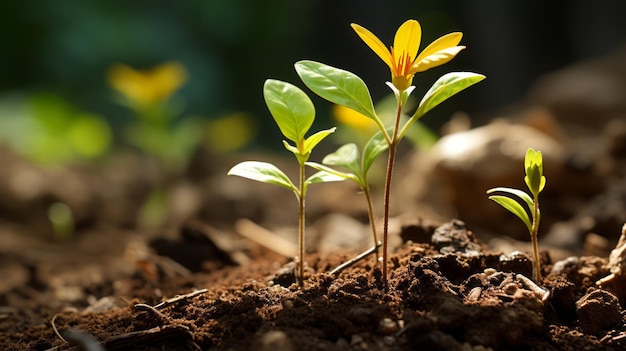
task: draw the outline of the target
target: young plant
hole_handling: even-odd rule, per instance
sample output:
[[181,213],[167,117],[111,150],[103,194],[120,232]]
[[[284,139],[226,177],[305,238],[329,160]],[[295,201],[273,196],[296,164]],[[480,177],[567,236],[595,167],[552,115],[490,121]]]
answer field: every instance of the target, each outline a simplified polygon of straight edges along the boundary
[[537,234],[540,220],[540,214],[538,198],[539,194],[544,188],[546,183],[546,179],[543,174],[543,164],[541,152],[529,148],[525,156],[525,175],[524,180],[529,190],[531,195],[517,189],[502,187],[493,188],[488,190],[487,194],[498,192],[504,193],[508,195],[513,195],[521,199],[528,207],[530,214],[530,218],[527,212],[519,202],[509,197],[502,195],[494,195],[488,197],[493,200],[522,220],[529,231],[532,240],[534,265],[533,280],[538,283],[541,279],[541,272],[539,259]]
[[469,72],[455,72],[446,74],[438,79],[425,94],[414,113],[405,121],[402,117],[407,101],[414,88],[412,84],[415,74],[446,63],[466,47],[458,45],[462,37],[462,33],[456,32],[441,37],[429,45],[418,55],[421,38],[421,26],[416,20],[408,20],[400,26],[395,35],[393,46],[389,50],[373,33],[358,25],[352,23],[352,27],[360,38],[381,58],[391,71],[391,82],[386,82],[396,97],[395,117],[390,125],[385,125],[375,110],[369,91],[363,80],[353,73],[313,61],[298,61],[295,66],[298,75],[310,89],[321,97],[333,103],[345,106],[358,112],[373,120],[377,125],[388,147],[388,155],[385,186],[384,190],[382,272],[384,288],[387,288],[387,256],[390,197],[397,147],[411,125],[429,111],[447,99],[470,86],[483,80],[485,76]]
[[313,104],[307,95],[300,89],[288,83],[276,80],[267,80],[264,85],[263,92],[267,107],[282,133],[293,145],[283,139],[283,146],[295,155],[299,165],[299,172],[298,185],[296,186],[285,173],[272,164],[258,161],[246,161],[238,164],[231,168],[227,175],[234,175],[262,182],[278,185],[293,191],[299,204],[299,221],[298,232],[299,252],[296,258],[297,266],[296,278],[300,286],[303,286],[304,270],[305,238],[305,197],[309,184],[332,181],[339,181],[344,179],[334,174],[323,171],[318,172],[306,179],[305,172],[305,166],[314,147],[325,138],[336,130],[333,128],[320,131],[306,138],[306,134],[314,122],[315,112]]
[[136,118],[132,120],[124,130],[124,139],[133,146],[155,157],[170,169],[181,169],[193,150],[199,144],[204,128],[203,121],[187,117],[182,119],[178,118],[182,112],[183,100],[177,94],[187,81],[187,70],[180,62],[171,61],[165,62],[147,70],[137,70],[124,64],[118,63],[111,66],[107,73],[107,80],[109,84],[118,94],[117,98],[119,103],[129,109]]

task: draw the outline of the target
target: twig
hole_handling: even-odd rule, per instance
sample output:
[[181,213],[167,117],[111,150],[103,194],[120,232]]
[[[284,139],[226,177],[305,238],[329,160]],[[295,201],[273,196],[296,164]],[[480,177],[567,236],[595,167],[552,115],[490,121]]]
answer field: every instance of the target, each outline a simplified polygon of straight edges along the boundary
[[534,293],[536,297],[538,297],[541,301],[545,303],[549,298],[550,296],[550,291],[541,287],[534,282],[532,280],[521,274],[516,274],[516,278],[521,281],[522,285],[523,285]]
[[161,320],[161,321],[165,321],[167,318],[165,315],[156,309],[154,307],[147,304],[139,303],[138,303],[134,305],[135,310],[140,311],[146,311],[151,313]]
[[187,344],[192,343],[196,346],[195,349],[200,349],[193,342],[193,338],[189,329],[189,328],[183,325],[164,325],[166,326],[156,327],[150,329],[132,332],[112,337],[103,342],[104,346],[110,351],[119,350],[127,350],[130,346],[135,347],[139,345],[153,344],[159,341],[170,341],[177,338],[185,340]]
[[359,261],[371,254],[378,252],[378,250],[382,245],[382,241],[378,241],[376,245],[366,250],[358,255],[347,261],[338,266],[331,271],[330,272],[331,275],[335,276],[341,273],[345,269],[350,267]]
[[182,295],[178,295],[174,297],[167,300],[161,302],[153,307],[155,309],[161,309],[178,302],[183,300],[192,298],[199,295],[206,293],[209,289],[199,289],[201,290],[196,290],[190,293]]
[[52,317],[51,321],[51,325],[53,329],[54,332],[59,339],[66,343],[68,343],[66,339],[64,339],[62,335],[61,335],[56,327],[55,322],[55,321],[59,314],[56,314]]

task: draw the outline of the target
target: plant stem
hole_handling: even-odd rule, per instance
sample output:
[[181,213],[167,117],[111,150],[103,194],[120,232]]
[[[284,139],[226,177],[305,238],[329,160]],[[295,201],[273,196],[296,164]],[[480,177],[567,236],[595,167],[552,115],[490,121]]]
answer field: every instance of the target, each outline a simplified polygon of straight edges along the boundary
[[305,167],[304,163],[300,163],[300,182],[299,187],[300,187],[298,199],[299,201],[299,234],[298,238],[299,242],[299,254],[297,263],[298,267],[298,272],[296,276],[296,280],[301,288],[303,286],[304,278],[304,265],[305,243],[305,195],[306,191],[305,176]]
[[539,212],[539,206],[538,199],[535,197],[533,200],[533,220],[531,228],[531,239],[533,248],[534,268],[534,281],[538,283],[541,279],[541,273],[539,257],[538,246],[538,230],[539,222],[538,218]]
[[383,286],[386,291],[388,288],[387,264],[388,248],[388,233],[389,217],[390,199],[391,185],[398,141],[398,134],[401,115],[403,105],[402,104],[401,94],[398,94],[397,100],[398,100],[395,122],[389,146],[387,169],[385,185],[384,198],[383,230],[382,274]]
[[368,215],[373,236],[375,250],[376,256],[376,262],[378,262],[379,256],[379,248],[381,245],[378,240],[376,223],[375,220],[372,200],[371,197],[371,193],[367,184],[363,189],[366,199],[368,207]]

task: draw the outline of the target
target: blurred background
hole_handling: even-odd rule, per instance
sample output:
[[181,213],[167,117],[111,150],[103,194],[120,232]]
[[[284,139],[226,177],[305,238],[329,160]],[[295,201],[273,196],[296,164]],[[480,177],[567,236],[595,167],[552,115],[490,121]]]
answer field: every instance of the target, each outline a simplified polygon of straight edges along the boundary
[[[176,61],[187,69],[187,80],[175,94],[179,97],[178,115],[214,119],[233,114],[245,114],[259,131],[251,145],[275,147],[280,136],[264,106],[261,90],[265,78],[277,78],[302,86],[293,69],[294,62],[301,59],[312,59],[352,71],[366,80],[375,101],[390,93],[383,83],[390,78],[387,68],[358,38],[348,25],[353,22],[359,23],[378,35],[386,43],[391,43],[395,30],[406,19],[415,18],[423,25],[422,47],[436,38],[451,31],[462,31],[467,49],[449,64],[422,74],[414,82],[425,91],[439,76],[450,70],[467,70],[485,74],[487,80],[439,107],[422,121],[435,129],[448,119],[451,113],[460,110],[467,112],[478,121],[519,101],[538,76],[582,59],[607,55],[623,47],[626,31],[623,21],[626,5],[624,1],[529,1],[505,2],[496,0],[475,2],[458,1],[390,1],[355,0],[337,1],[323,0],[301,1],[276,0],[132,1],[56,1],[33,0],[25,2],[3,2],[0,6],[0,67],[0,109],[7,118],[7,109],[2,107],[10,97],[49,94],[75,109],[100,116],[115,126],[125,124],[134,112],[115,102],[116,93],[107,82],[107,73],[114,64],[122,63],[139,70],[152,68],[164,62]],[[325,128],[330,124],[328,104],[313,97],[317,109],[319,126]]]
[[[108,211],[124,219],[108,221],[132,223],[134,213],[154,202],[163,204],[177,196],[164,193],[172,174],[192,180],[201,190],[188,193],[220,194],[221,198],[194,199],[168,208],[190,208],[180,218],[200,212],[198,204],[233,203],[219,208],[237,217],[251,217],[259,208],[241,212],[245,182],[236,179],[228,186],[220,185],[227,169],[251,152],[277,151],[274,157],[289,157],[280,143],[282,137],[263,101],[262,85],[269,78],[292,82],[310,95],[318,113],[313,131],[339,125],[339,130],[311,157],[317,161],[352,131],[333,119],[331,105],[309,92],[298,78],[292,65],[305,58],[352,71],[365,80],[376,104],[389,96],[389,70],[349,27],[355,22],[373,31],[385,44],[391,44],[396,30],[406,19],[417,19],[423,28],[421,48],[448,32],[463,31],[466,49],[448,64],[419,74],[414,80],[416,101],[441,75],[451,71],[471,71],[487,75],[487,79],[432,110],[421,122],[438,133],[457,111],[469,115],[472,128],[487,124],[495,117],[515,118],[514,109],[535,105],[547,107],[551,112],[537,114],[535,120],[561,143],[559,128],[574,124],[601,137],[601,128],[611,119],[623,117],[624,66],[619,63],[625,51],[626,27],[623,22],[626,2],[617,0],[592,3],[581,1],[420,1],[326,0],[292,1],[285,0],[173,1],[156,0],[56,1],[33,0],[26,2],[3,2],[0,6],[0,160],[0,214],[31,220],[30,209],[40,208],[43,223],[47,221],[48,211],[57,202],[68,205],[77,221],[86,223]],[[598,158],[587,145],[602,145],[595,140],[571,149],[563,164],[589,169]],[[70,186],[77,173],[49,172],[48,166],[82,165],[92,162],[102,168],[79,182],[85,195]],[[575,70],[540,89],[533,89],[539,78],[578,63],[610,57],[595,68]],[[481,137],[485,145],[475,146],[476,154],[504,169],[504,160],[511,160],[511,169],[517,172],[517,160],[497,148],[501,159],[487,153],[490,138]],[[462,198],[483,198],[484,189],[496,185],[516,185],[483,175],[475,176],[491,183],[478,186],[460,182],[455,192],[470,188],[479,192]],[[207,204],[204,219],[225,217],[216,207]],[[492,137],[502,139],[519,133],[496,131]],[[546,98],[527,103],[529,91]],[[472,152],[467,142],[453,147],[458,151]],[[130,195],[136,199],[126,207],[118,204]],[[458,215],[469,220],[472,216],[459,210]],[[130,160],[118,160],[117,156],[133,155]],[[443,179],[439,176],[426,176],[422,179]],[[163,217],[163,212],[155,211],[154,218]],[[583,140],[579,135],[571,134],[572,139]],[[611,136],[601,140],[622,140]]]

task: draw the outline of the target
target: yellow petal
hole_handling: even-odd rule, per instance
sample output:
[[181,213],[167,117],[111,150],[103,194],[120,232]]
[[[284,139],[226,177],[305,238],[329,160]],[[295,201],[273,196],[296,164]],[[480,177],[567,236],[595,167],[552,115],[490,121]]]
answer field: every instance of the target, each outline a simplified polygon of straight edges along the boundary
[[411,68],[411,73],[423,72],[431,68],[439,66],[444,64],[448,62],[454,58],[461,50],[465,49],[465,46],[455,46],[453,47],[445,48],[428,56],[422,58],[417,60],[416,61]]
[[154,68],[148,75],[151,81],[153,92],[153,97],[155,101],[160,101],[169,97],[185,83],[187,76],[185,67],[176,62],[167,62]]
[[443,36],[434,41],[430,44],[422,51],[418,57],[417,61],[432,55],[437,52],[447,48],[453,47],[458,45],[462,38],[463,34],[460,32],[454,32]]
[[108,83],[128,99],[132,101],[141,101],[145,100],[144,78],[141,73],[124,64],[114,64],[109,70],[107,76]]
[[128,99],[131,103],[141,105],[148,105],[157,103],[166,99],[184,84],[187,76],[185,68],[181,64],[174,62],[167,62],[156,67],[148,71],[138,71],[124,64],[116,64],[111,67],[107,75],[107,80],[112,87],[117,90]]
[[207,127],[205,137],[205,142],[208,148],[215,152],[222,153],[231,152],[240,149],[251,142],[256,135],[257,131],[257,126],[254,119],[251,116],[244,113],[236,113],[224,116],[216,119],[212,119],[207,122]]
[[359,26],[358,24],[352,23],[351,26],[356,33],[391,69],[392,67],[392,63],[391,54],[388,48],[372,33],[368,30],[363,27]]
[[374,120],[360,113],[342,105],[334,105],[332,108],[332,113],[335,119],[339,122],[343,124],[359,130],[374,130],[377,126]]
[[395,53],[401,55],[403,52],[409,55],[410,61],[411,63],[417,55],[421,39],[421,25],[415,20],[406,20],[398,29],[395,35],[393,48]]

